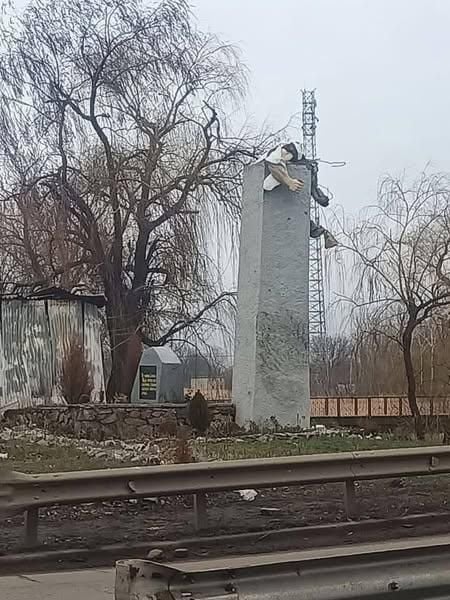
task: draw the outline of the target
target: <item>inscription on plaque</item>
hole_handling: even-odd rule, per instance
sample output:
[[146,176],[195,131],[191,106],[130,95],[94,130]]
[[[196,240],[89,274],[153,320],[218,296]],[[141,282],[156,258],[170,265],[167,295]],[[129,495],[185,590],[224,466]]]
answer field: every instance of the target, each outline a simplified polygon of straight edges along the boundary
[[139,396],[141,400],[153,401],[156,400],[157,386],[157,367],[154,365],[140,365],[139,386]]

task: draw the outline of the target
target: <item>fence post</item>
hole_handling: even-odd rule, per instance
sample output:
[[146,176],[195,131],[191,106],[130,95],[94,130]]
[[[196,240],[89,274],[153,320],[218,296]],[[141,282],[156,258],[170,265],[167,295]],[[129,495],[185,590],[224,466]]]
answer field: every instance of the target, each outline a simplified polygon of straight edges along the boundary
[[31,507],[26,510],[24,515],[25,519],[25,542],[27,546],[35,546],[38,541],[38,531],[39,509],[38,507]]
[[346,515],[348,519],[355,518],[357,511],[356,505],[355,484],[353,480],[346,480],[345,483],[344,500]]
[[202,493],[197,493],[193,495],[194,511],[194,527],[197,532],[207,527],[208,523],[206,494]]

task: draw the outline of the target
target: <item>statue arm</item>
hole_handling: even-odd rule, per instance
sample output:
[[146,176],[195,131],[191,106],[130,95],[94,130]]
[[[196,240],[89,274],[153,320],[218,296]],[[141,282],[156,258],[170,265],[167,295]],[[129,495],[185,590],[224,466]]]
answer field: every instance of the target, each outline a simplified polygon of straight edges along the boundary
[[272,164],[268,163],[268,167],[271,174],[278,182],[287,186],[291,191],[296,192],[300,191],[303,188],[304,182],[301,180],[290,177],[286,167],[284,165],[276,164]]

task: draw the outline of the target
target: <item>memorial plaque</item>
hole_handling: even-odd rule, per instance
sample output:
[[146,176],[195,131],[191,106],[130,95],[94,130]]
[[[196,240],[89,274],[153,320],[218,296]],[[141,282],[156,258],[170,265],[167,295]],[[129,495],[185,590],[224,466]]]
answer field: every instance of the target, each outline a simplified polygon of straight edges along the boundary
[[141,400],[152,401],[156,400],[157,388],[157,367],[154,365],[141,365],[139,369],[139,397]]

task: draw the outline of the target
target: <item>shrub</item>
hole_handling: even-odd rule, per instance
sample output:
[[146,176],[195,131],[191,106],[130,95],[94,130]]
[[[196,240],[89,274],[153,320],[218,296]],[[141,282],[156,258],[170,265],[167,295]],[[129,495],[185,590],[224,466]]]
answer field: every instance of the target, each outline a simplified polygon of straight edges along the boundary
[[93,384],[91,372],[85,356],[83,345],[81,341],[77,336],[71,339],[68,351],[66,355],[63,359],[61,379],[60,383],[62,395],[68,404],[76,404],[89,403],[93,389]]
[[208,428],[210,421],[210,416],[208,403],[206,399],[200,391],[197,391],[189,402],[189,419],[192,426],[198,433],[205,434]]

